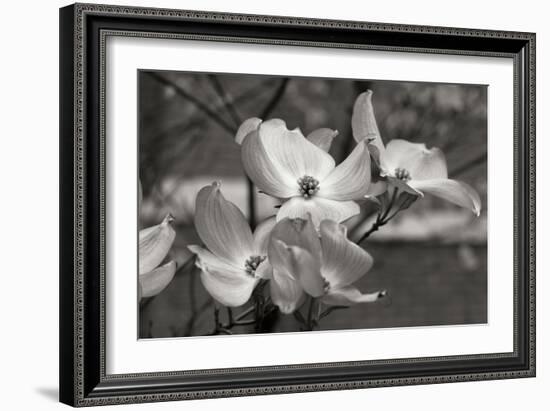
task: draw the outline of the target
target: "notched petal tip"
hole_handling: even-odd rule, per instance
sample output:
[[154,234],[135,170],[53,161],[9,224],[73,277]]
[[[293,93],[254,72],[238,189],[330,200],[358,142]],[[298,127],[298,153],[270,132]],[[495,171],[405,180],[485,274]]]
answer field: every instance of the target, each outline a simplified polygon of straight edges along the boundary
[[170,213],[168,213],[165,217],[162,222],[162,224],[170,224],[175,221],[175,217]]
[[241,145],[246,136],[250,133],[258,129],[258,128],[262,122],[262,119],[253,117],[246,120],[240,125],[235,137],[235,140],[237,144]]
[[201,247],[197,245],[187,245],[187,249],[192,253],[198,255],[200,250],[203,247]]
[[324,304],[335,306],[350,306],[355,304],[376,302],[387,296],[386,290],[377,291],[372,293],[361,293],[355,286],[347,286],[332,291],[325,295],[322,300]]
[[339,135],[338,130],[334,130],[329,128],[321,128],[316,130],[315,130],[309,134],[306,138],[311,142],[327,153],[330,149],[333,139]]
[[367,90],[358,96],[354,104],[352,116],[352,132],[353,136],[357,142],[368,139],[370,143],[377,147],[381,153],[384,149],[384,145],[380,135],[375,116],[372,100],[373,93],[372,90]]
[[222,181],[216,180],[209,185],[207,185],[201,188],[197,194],[196,199],[195,198],[196,206],[195,208],[197,211],[202,204],[211,195],[216,193],[220,191],[221,187],[221,182]]

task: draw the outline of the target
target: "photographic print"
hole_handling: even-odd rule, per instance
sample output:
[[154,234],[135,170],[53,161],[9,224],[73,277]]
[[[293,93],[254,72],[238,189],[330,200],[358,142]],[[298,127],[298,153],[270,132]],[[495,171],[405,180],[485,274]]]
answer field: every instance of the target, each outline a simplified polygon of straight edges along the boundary
[[60,402],[76,406],[120,404],[534,377],[536,373],[535,286],[535,33],[433,26],[85,4],[76,4],[60,8],[60,293],[59,350]]
[[400,327],[450,326],[487,323],[487,85],[451,84],[359,79],[312,78],[259,75],[139,70],[138,74],[139,162],[139,265],[138,282],[139,338],[188,337]]

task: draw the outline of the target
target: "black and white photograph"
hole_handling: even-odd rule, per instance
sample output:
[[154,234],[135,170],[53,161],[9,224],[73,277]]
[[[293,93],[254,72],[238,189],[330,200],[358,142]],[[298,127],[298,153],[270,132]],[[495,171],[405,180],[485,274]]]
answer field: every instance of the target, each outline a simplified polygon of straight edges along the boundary
[[487,85],[217,73],[143,70],[137,72],[138,102],[138,196],[139,262],[137,306],[140,339],[383,328],[453,326],[488,323],[487,224],[487,132]]
[[[536,384],[536,336],[535,33],[525,24],[495,27],[485,17],[491,13],[482,4],[469,8],[465,20],[451,20],[465,8],[438,14],[435,3],[414,22],[414,12],[395,18],[365,11],[353,3],[351,15],[316,15],[317,7],[288,14],[275,2],[271,13],[228,11],[228,5],[204,10],[124,5],[76,4],[60,8],[59,113],[60,219],[59,322],[59,401],[75,407],[275,395],[287,403],[259,399],[251,408],[296,408],[287,394],[310,395],[311,407],[333,409],[346,401],[390,409],[431,402],[462,409],[496,401],[520,409]],[[13,214],[31,251],[26,223],[39,214]],[[346,391],[333,404],[326,403],[320,391]],[[521,393],[501,380],[513,380],[527,388]],[[366,397],[354,397],[359,390],[374,388]]]

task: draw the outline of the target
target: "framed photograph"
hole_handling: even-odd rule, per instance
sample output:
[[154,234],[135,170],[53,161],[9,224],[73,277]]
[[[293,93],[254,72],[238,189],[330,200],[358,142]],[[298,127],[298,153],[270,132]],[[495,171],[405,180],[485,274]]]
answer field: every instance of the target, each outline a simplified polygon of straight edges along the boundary
[[528,33],[81,4],[60,9],[60,156],[61,160],[60,399],[66,404],[81,406],[528,377],[535,377],[535,34]]

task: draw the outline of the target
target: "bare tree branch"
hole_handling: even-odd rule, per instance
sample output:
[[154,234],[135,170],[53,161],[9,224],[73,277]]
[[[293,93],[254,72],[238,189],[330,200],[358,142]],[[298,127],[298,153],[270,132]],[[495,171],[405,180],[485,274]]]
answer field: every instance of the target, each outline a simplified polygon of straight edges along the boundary
[[472,168],[482,164],[487,161],[487,152],[483,151],[470,159],[455,167],[449,172],[449,176],[455,177]]
[[230,94],[226,91],[222,84],[217,75],[209,74],[208,77],[209,80],[215,90],[223,103],[223,106],[227,111],[232,118],[236,126],[239,127],[242,122],[242,120],[238,113],[236,108],[233,104]]
[[277,105],[284,94],[285,91],[288,84],[289,78],[283,78],[271,99],[266,106],[259,117],[262,119],[266,119]]
[[219,114],[211,109],[204,103],[185,90],[181,87],[170,80],[159,74],[155,72],[147,72],[148,75],[156,80],[161,83],[167,86],[172,87],[177,94],[194,104],[198,109],[202,111],[207,115],[230,134],[235,135],[237,130],[236,127],[233,127],[226,122]]

